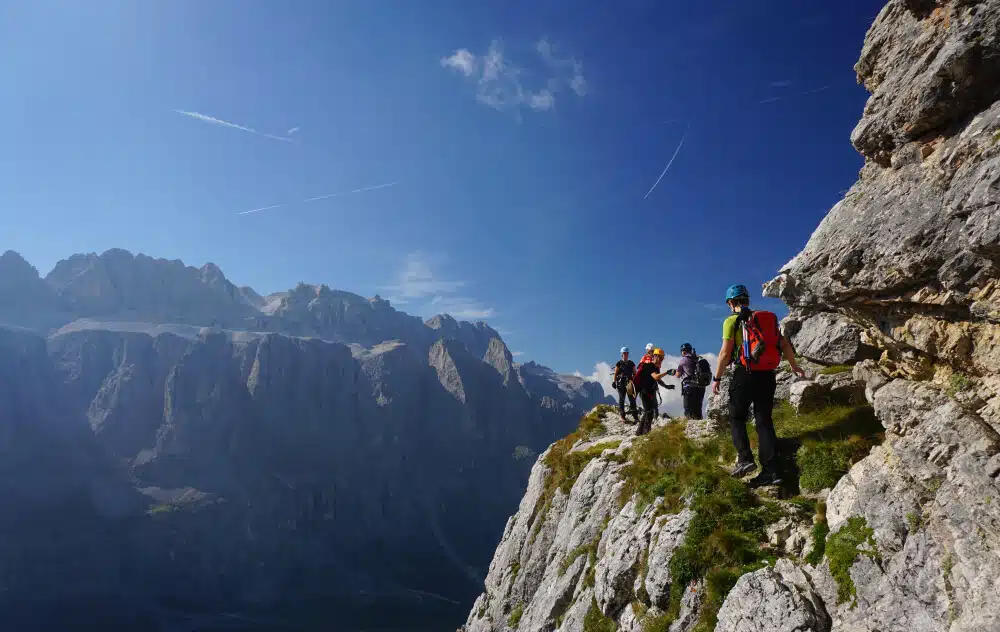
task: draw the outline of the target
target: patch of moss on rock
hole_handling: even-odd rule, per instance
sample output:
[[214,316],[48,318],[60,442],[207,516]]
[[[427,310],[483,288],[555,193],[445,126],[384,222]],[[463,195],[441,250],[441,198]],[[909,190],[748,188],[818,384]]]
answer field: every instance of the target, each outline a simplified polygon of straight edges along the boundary
[[598,605],[595,599],[592,598],[591,604],[584,618],[583,627],[583,632],[617,632],[617,626],[614,621],[603,614]]
[[514,608],[509,616],[507,621],[508,625],[512,628],[517,628],[522,617],[523,616],[524,606],[522,603],[518,603]]
[[843,603],[850,600],[852,604],[856,603],[856,588],[850,574],[850,570],[860,554],[880,562],[881,558],[874,537],[874,531],[868,526],[864,517],[855,516],[848,519],[846,523],[835,533],[828,537],[826,544],[826,554],[829,560],[830,571],[838,587],[838,603]]

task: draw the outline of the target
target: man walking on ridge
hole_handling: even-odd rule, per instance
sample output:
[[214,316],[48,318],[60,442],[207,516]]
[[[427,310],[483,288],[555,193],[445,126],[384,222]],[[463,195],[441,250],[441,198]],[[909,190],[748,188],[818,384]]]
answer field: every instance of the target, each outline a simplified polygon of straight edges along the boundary
[[773,401],[776,388],[775,371],[783,355],[796,375],[805,377],[805,372],[798,366],[791,344],[781,333],[776,315],[766,311],[751,311],[749,294],[745,285],[733,285],[727,289],[726,302],[733,313],[723,322],[723,341],[713,382],[713,394],[719,394],[721,377],[730,363],[735,364],[729,390],[730,425],[733,443],[738,453],[738,459],[731,475],[741,477],[756,469],[746,427],[751,403],[754,409],[755,424],[759,439],[759,452],[762,472],[749,482],[751,487],[780,484],[781,479],[777,469],[777,439],[772,419]]
[[711,377],[711,367],[704,361],[708,374],[702,378],[702,369],[700,359],[696,354],[693,346],[689,343],[685,343],[680,346],[681,359],[676,370],[672,370],[669,372],[681,381],[684,415],[689,419],[701,420],[703,416],[703,406],[705,391]]
[[632,380],[634,376],[636,368],[635,363],[629,359],[629,351],[628,347],[621,347],[621,359],[616,363],[613,378],[613,385],[619,393],[619,410],[622,421],[627,422],[625,403],[626,396],[628,397],[632,413],[637,424],[639,420],[635,394],[628,391],[627,386]]
[[668,372],[658,372],[665,356],[663,349],[654,348],[651,355],[652,361],[641,364],[634,379],[634,383],[642,402],[643,408],[643,414],[637,430],[637,437],[650,432],[654,417],[657,413],[658,407],[657,397],[658,385],[662,385],[665,389],[673,389],[674,385],[667,385],[661,381],[663,377],[668,376]]

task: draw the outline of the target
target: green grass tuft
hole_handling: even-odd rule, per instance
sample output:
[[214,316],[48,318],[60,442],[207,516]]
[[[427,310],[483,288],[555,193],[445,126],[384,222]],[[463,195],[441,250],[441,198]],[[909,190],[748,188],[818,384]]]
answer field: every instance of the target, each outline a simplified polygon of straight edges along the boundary
[[614,621],[603,614],[598,606],[596,599],[592,599],[591,605],[584,618],[583,627],[583,632],[617,632],[617,627]]
[[950,397],[954,397],[960,393],[971,389],[973,385],[969,377],[961,373],[956,372],[951,375],[946,391]]
[[519,573],[520,569],[520,561],[514,561],[511,566],[512,579],[516,579]]
[[154,505],[147,510],[147,515],[157,515],[168,514],[179,510],[179,508],[174,505],[168,504],[157,504],[159,505]]
[[910,533],[914,533],[922,527],[924,523],[923,516],[921,513],[913,512],[909,512],[906,516]]
[[[853,606],[856,601],[856,588],[850,574],[850,570],[860,554],[880,562],[881,558],[874,539],[874,531],[868,526],[864,517],[856,516],[850,518],[839,530],[828,538],[826,545],[826,553],[829,560],[830,571],[838,587],[838,604],[851,600]],[[863,550],[861,546],[866,544],[867,548]]]
[[829,527],[826,518],[824,517],[814,524],[812,531],[813,545],[812,549],[805,559],[808,564],[815,566],[821,562],[825,554],[826,544],[826,539],[829,533]]
[[853,365],[833,365],[822,368],[818,372],[818,374],[827,375],[832,375],[844,373],[853,371]]
[[775,408],[773,416],[777,435],[782,439],[792,439],[802,443],[794,458],[799,469],[799,484],[804,489],[817,490],[834,486],[853,464],[866,457],[872,448],[884,439],[884,430],[870,405],[832,405],[812,412],[797,414],[789,402],[783,402]]
[[523,615],[524,607],[523,603],[518,603],[514,608],[509,616],[508,621],[508,625],[512,628],[517,628],[521,619]]

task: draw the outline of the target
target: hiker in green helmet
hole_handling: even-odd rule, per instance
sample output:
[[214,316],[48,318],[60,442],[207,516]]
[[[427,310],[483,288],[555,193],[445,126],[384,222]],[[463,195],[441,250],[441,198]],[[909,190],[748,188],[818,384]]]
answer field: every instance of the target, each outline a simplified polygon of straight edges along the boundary
[[781,484],[781,478],[777,468],[777,439],[772,418],[776,380],[775,371],[784,356],[794,374],[804,377],[806,373],[798,366],[791,343],[781,333],[777,317],[772,311],[751,311],[749,293],[744,285],[734,285],[727,288],[726,301],[732,313],[723,323],[723,341],[713,382],[713,394],[719,394],[721,378],[730,363],[735,365],[729,389],[730,424],[733,443],[739,457],[731,475],[741,477],[756,469],[746,426],[751,404],[753,405],[755,424],[758,436],[761,473],[749,482],[752,487]]

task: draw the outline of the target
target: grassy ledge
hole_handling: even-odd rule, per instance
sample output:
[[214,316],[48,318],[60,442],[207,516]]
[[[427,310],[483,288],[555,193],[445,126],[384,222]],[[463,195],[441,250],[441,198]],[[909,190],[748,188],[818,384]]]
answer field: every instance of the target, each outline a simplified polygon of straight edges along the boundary
[[853,465],[868,455],[872,447],[884,441],[884,430],[870,405],[831,405],[815,411],[797,414],[789,402],[783,402],[774,409],[773,418],[778,439],[799,444],[794,458],[799,471],[799,484],[802,489],[817,490],[833,487]]
[[[826,543],[826,554],[829,560],[830,571],[838,587],[838,603],[852,601],[852,608],[856,603],[856,588],[850,574],[850,570],[860,554],[864,555],[881,563],[881,557],[879,553],[873,536],[875,532],[868,526],[864,517],[856,516],[848,519],[846,523],[835,533],[829,537]],[[862,545],[868,545],[862,550]]]
[[714,629],[719,607],[740,575],[757,569],[774,557],[766,547],[765,527],[778,518],[781,512],[775,504],[762,501],[741,481],[730,477],[720,464],[733,458],[731,442],[721,435],[698,445],[686,437],[683,422],[675,422],[657,429],[633,444],[630,461],[622,471],[624,483],[620,504],[635,496],[640,504],[647,505],[662,497],[661,512],[668,513],[679,511],[687,504],[695,513],[682,544],[674,553],[670,563],[672,582],[669,606],[664,614],[644,620],[644,629],[648,632],[666,630],[679,614],[681,599],[692,583],[703,578],[705,582],[702,615],[696,629],[700,632]]
[[832,375],[850,372],[854,370],[852,365],[831,365],[818,370],[817,374],[828,375]]

